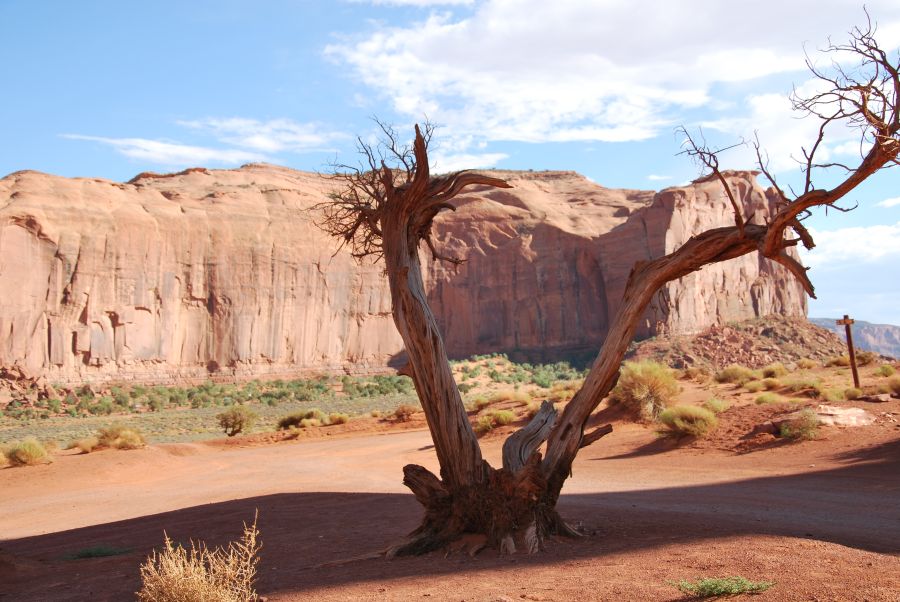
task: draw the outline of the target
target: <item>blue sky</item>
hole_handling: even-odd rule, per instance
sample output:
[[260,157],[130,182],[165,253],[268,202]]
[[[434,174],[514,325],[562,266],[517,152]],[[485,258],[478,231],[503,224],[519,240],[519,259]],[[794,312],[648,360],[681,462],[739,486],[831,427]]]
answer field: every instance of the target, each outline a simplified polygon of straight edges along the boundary
[[[726,145],[757,131],[781,183],[798,185],[800,176],[790,157],[811,140],[816,125],[791,113],[787,97],[793,85],[807,90],[812,85],[802,59],[832,37],[837,42],[865,18],[857,1],[728,2],[650,0],[637,4],[620,0],[457,0],[337,0],[330,2],[306,0],[153,2],[0,0],[0,58],[4,80],[0,97],[0,175],[27,168],[62,175],[128,180],[138,172],[176,170],[190,166],[233,167],[250,161],[267,161],[300,169],[326,171],[333,160],[353,161],[354,136],[373,136],[373,114],[403,130],[426,116],[440,126],[432,156],[438,170],[478,167],[575,170],[608,187],[658,189],[692,180],[699,171],[680,151],[676,126],[703,127],[710,143]],[[806,257],[820,299],[811,303],[810,315],[831,317],[846,313],[874,322],[900,323],[900,168],[883,172],[852,194],[860,208],[849,214],[816,215],[807,222],[816,233],[820,247]],[[879,26],[879,40],[894,53],[900,44],[900,2],[879,0],[866,4]],[[835,130],[826,151],[834,158],[852,159],[852,131]],[[751,168],[754,160],[746,148],[722,156],[725,167]]]

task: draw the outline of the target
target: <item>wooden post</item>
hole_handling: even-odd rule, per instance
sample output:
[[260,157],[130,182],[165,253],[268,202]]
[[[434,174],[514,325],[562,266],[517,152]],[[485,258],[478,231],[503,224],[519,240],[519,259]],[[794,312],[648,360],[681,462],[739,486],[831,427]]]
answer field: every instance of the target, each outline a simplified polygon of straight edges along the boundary
[[854,320],[849,318],[849,316],[845,314],[843,319],[835,321],[837,325],[844,325],[849,353],[850,362],[854,384],[854,388],[860,389],[860,384],[852,337],[851,326],[854,322]]

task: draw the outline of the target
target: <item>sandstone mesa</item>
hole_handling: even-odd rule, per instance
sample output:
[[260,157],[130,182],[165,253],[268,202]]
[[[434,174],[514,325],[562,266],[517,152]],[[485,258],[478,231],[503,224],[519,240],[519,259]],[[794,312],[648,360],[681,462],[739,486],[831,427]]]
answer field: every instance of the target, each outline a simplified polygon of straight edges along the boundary
[[[231,170],[193,169],[170,175],[142,174],[127,183],[87,178],[63,178],[31,171],[12,173],[0,183],[0,367],[59,383],[129,380],[165,383],[216,376],[243,378],[332,371],[371,372],[402,361],[403,346],[391,319],[391,300],[381,264],[359,263],[317,228],[314,205],[326,199],[333,182],[323,176],[262,163]],[[598,349],[616,312],[633,263],[670,252],[696,233],[732,222],[732,210],[717,180],[657,192],[606,189],[573,172],[495,172],[513,186],[511,190],[474,189],[456,199],[457,211],[440,215],[434,233],[443,251],[467,260],[457,268],[428,260],[425,277],[430,302],[438,318],[451,357],[505,350],[531,360],[547,360],[562,354]],[[663,288],[647,311],[638,335],[695,333],[713,324],[767,315],[806,316],[806,301],[801,286],[781,267],[753,254],[707,267]],[[774,198],[759,186],[753,172],[726,173],[745,214],[759,224],[772,212]]]

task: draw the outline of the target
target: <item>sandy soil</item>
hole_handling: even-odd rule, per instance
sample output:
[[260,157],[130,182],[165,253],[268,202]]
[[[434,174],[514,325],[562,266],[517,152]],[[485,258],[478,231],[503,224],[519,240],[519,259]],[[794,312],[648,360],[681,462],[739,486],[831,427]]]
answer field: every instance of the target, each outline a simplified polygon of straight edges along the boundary
[[[436,554],[414,559],[371,559],[321,566],[379,551],[416,526],[421,510],[400,483],[402,465],[413,461],[436,469],[427,431],[367,433],[274,443],[160,445],[130,452],[62,453],[52,465],[0,470],[0,599],[12,601],[128,600],[139,587],[138,566],[166,532],[178,542],[196,538],[218,546],[239,535],[242,521],[251,520],[258,509],[262,543],[258,590],[270,600],[419,600],[499,601],[514,600],[686,600],[671,581],[733,575],[777,583],[759,599],[900,601],[900,429],[889,417],[868,428],[826,429],[821,440],[786,445],[740,446],[741,425],[761,419],[732,409],[723,416],[723,436],[709,444],[673,447],[642,426],[624,424],[580,455],[561,502],[561,513],[590,534],[582,540],[551,541],[543,553],[502,557],[487,551],[476,557]],[[130,551],[106,558],[65,560],[68,555],[100,544]],[[486,455],[496,464],[502,439],[496,436],[485,441]],[[900,413],[900,401],[870,406],[877,414]],[[763,411],[750,405],[745,412]]]

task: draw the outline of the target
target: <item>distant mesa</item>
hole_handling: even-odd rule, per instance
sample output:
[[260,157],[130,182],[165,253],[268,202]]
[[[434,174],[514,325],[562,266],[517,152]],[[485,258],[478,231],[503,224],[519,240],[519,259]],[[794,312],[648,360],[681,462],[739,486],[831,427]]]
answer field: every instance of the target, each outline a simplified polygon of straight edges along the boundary
[[[900,326],[885,324],[876,324],[856,319],[855,323],[851,326],[854,345],[862,349],[872,351],[884,355],[900,359]],[[845,327],[836,325],[836,318],[810,318],[810,322],[839,334],[842,338],[845,334]]]
[[[0,366],[57,382],[129,380],[164,383],[215,376],[234,378],[328,372],[369,372],[383,370],[403,349],[392,322],[389,291],[380,265],[358,264],[315,226],[314,205],[326,199],[333,182],[320,175],[253,163],[236,170],[189,169],[175,174],[141,174],[128,183],[18,171],[0,181]],[[699,231],[731,223],[731,209],[718,181],[699,182],[658,192],[606,189],[573,172],[521,172],[492,170],[514,186],[509,190],[475,190],[457,198],[458,211],[443,214],[435,225],[435,238],[444,251],[467,260],[458,268],[428,261],[425,276],[430,301],[440,321],[449,352],[456,357],[501,350],[534,362],[596,351],[606,335],[633,263],[670,252]],[[712,325],[769,315],[805,317],[806,303],[800,286],[780,267],[753,254],[706,268],[665,287],[646,311],[638,335],[696,333]],[[751,171],[725,174],[747,216],[760,223],[771,214],[775,198],[760,187]]]

